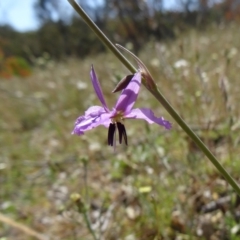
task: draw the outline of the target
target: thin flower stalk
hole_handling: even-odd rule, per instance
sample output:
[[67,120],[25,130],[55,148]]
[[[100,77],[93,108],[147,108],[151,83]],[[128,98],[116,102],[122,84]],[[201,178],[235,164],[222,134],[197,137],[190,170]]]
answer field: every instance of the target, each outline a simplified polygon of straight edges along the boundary
[[[165,98],[157,87],[153,89],[148,89],[169,113],[173,118],[186,133],[195,143],[223,176],[226,180],[233,188],[237,193],[240,197],[240,188],[236,181],[235,181],[220,163],[217,159],[200,139],[178,114],[175,110]],[[76,11],[83,19],[105,45],[130,71],[135,74],[136,70],[132,65],[118,50],[110,40],[104,34],[96,25],[80,6],[73,0],[68,0],[73,7]],[[147,89],[148,87],[144,81],[143,84]]]

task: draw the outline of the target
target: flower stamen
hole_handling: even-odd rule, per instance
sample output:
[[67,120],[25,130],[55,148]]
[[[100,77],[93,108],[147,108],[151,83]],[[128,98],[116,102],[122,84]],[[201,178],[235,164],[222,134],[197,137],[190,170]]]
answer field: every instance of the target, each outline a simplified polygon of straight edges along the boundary
[[116,126],[114,123],[110,123],[108,131],[108,145],[113,146],[114,141],[114,137]]
[[128,144],[127,139],[127,135],[125,127],[122,123],[118,122],[117,121],[117,126],[119,134],[119,142],[121,145],[122,141],[122,136],[124,139],[124,141],[127,146]]

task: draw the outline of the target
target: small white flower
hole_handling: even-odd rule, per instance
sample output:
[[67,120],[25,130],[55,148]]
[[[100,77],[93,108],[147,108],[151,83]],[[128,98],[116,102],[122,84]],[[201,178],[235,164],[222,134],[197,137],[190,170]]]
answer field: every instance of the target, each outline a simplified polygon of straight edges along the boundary
[[160,62],[159,59],[155,58],[153,58],[150,62],[150,64],[154,67],[159,67],[160,66]]
[[77,81],[77,89],[81,90],[86,89],[88,85],[84,82],[79,81],[78,83]]
[[189,64],[185,59],[181,59],[179,60],[174,63],[174,67],[178,69],[179,68],[183,68],[188,66]]
[[234,47],[232,48],[231,48],[228,54],[228,58],[231,58],[235,56],[238,52],[238,50]]

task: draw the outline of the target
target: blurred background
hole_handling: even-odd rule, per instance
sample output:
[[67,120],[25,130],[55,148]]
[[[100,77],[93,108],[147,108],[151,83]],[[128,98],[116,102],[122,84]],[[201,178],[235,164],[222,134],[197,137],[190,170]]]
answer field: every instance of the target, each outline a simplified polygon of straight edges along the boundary
[[[67,0],[0,0],[0,240],[62,239],[135,240],[196,240],[240,240],[240,199],[223,178],[169,115],[146,89],[142,87],[135,106],[152,108],[154,113],[172,122],[173,128],[170,132],[158,126],[135,120],[125,121],[129,146],[117,144],[116,153],[107,144],[107,129],[100,127],[80,136],[71,135],[75,120],[91,106],[100,104],[91,85],[89,73],[91,64],[93,64],[100,81],[109,108],[113,107],[119,95],[110,93],[118,82],[129,72],[103,45],[75,12]],[[239,86],[240,52],[240,0],[234,0],[104,0],[77,1],[112,42],[121,44],[138,56],[147,66],[165,97],[211,150],[231,175],[239,182],[240,157],[240,90]]]
[[[209,0],[173,0],[169,1],[165,0],[131,1],[109,1],[99,0],[97,1],[79,1],[79,2],[96,23],[109,37],[112,41],[120,44],[124,44],[130,42],[134,51],[137,52],[142,46],[145,43],[152,40],[161,41],[159,40],[173,39],[190,27],[194,28],[203,29],[211,23],[218,23],[237,20],[239,15],[240,8],[238,0],[219,1]],[[61,0],[26,0],[19,2],[8,0],[2,0],[0,4],[0,38],[1,53],[4,57],[15,56],[21,57],[29,63],[33,63],[36,58],[41,56],[45,53],[53,59],[62,59],[69,56],[84,57],[88,55],[105,51],[104,47],[95,37],[93,33],[77,15],[67,1]]]

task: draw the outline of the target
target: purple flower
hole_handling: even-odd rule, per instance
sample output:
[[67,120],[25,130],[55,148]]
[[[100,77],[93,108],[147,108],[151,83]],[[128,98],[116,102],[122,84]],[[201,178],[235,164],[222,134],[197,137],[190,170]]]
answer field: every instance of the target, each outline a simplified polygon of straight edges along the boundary
[[139,108],[133,109],[133,106],[137,98],[140,89],[141,81],[141,73],[139,72],[135,73],[126,88],[122,92],[113,109],[109,110],[105,101],[98,79],[92,66],[91,70],[90,75],[94,89],[102,105],[103,106],[93,106],[88,109],[83,116],[81,116],[76,120],[74,129],[72,134],[82,135],[86,131],[90,130],[100,125],[102,125],[108,128],[108,145],[115,146],[115,135],[116,129],[118,129],[119,137],[119,142],[121,144],[123,139],[126,145],[128,144],[127,139],[127,135],[126,130],[124,124],[124,119],[142,119],[146,121],[150,124],[155,123],[165,127],[167,129],[171,129],[171,123],[167,121],[162,117],[159,118],[154,116],[154,113],[150,109],[144,108]]

